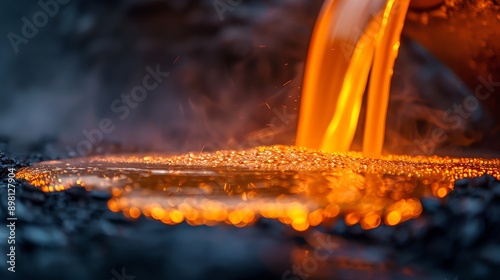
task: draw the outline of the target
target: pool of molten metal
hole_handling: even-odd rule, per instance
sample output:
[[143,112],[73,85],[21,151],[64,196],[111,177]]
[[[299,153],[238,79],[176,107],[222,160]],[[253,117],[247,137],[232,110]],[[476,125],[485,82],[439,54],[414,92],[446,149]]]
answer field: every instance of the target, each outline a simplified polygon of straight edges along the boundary
[[260,217],[276,219],[299,231],[343,217],[348,225],[359,224],[365,229],[375,228],[381,224],[394,225],[419,216],[422,210],[420,199],[427,196],[443,197],[452,190],[454,181],[458,179],[489,174],[500,180],[500,159],[490,160],[470,158],[413,157],[407,156],[386,156],[379,159],[370,159],[356,153],[338,154],[285,146],[272,146],[240,151],[228,151],[170,156],[158,154],[148,155],[123,155],[101,156],[45,162],[20,170],[17,175],[46,192],[61,191],[78,185],[89,190],[98,190],[110,192],[112,196],[108,203],[109,209],[116,212],[122,211],[127,217],[136,218],[142,215],[170,224],[187,223],[193,225],[228,223],[239,227],[252,224]]

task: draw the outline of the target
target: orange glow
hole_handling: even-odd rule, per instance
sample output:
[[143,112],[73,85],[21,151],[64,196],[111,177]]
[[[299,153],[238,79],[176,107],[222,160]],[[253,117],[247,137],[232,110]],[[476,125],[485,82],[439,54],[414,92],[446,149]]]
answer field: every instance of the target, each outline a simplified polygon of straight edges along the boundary
[[437,194],[438,197],[441,198],[445,197],[448,192],[447,193],[447,189],[443,188],[439,188]]
[[235,212],[231,212],[228,216],[229,221],[233,224],[237,224],[241,223],[243,219],[242,215],[243,214],[238,211],[233,211]]
[[358,223],[360,219],[359,213],[353,212],[354,213],[350,213],[345,216],[345,220],[347,225],[354,225]]
[[[410,0],[388,0],[379,14],[372,18],[373,15],[369,12],[373,4],[371,0],[350,1],[346,0],[331,0],[325,2],[318,18],[310,44],[306,67],[297,135],[296,145],[331,152],[345,152],[349,151],[357,126],[365,89],[368,83],[368,76],[371,75],[368,90],[368,97],[366,121],[363,144],[363,151],[367,156],[376,157],[381,155],[384,139],[386,115],[393,66],[399,50],[399,39]],[[362,33],[355,34],[361,28]]]
[[[143,216],[172,226],[184,222],[192,226],[226,224],[243,227],[253,224],[261,217],[278,220],[297,231],[305,231],[312,227],[330,223],[343,218],[347,225],[359,225],[365,230],[377,228],[382,222],[392,227],[422,214],[421,198],[428,196],[444,197],[452,190],[455,180],[489,174],[500,180],[500,160],[465,158],[417,157],[392,155],[382,156],[389,92],[394,63],[400,47],[400,35],[410,0],[375,1],[371,0],[326,0],[320,13],[312,37],[308,55],[300,111],[296,147],[279,146],[255,148],[243,151],[220,151],[212,153],[192,153],[178,156],[158,155],[131,155],[107,156],[47,162],[20,170],[16,176],[27,181],[45,192],[63,191],[75,185],[84,186],[89,190],[107,190],[112,196],[107,205],[110,210],[134,219]],[[363,139],[363,153],[349,152],[358,124],[365,91],[367,91],[366,117]],[[384,3],[375,15],[371,12],[376,2]]]
[[337,216],[339,214],[340,210],[339,206],[334,204],[330,204],[325,207],[324,215],[329,218],[333,218]]
[[169,213],[169,215],[171,220],[175,223],[180,223],[184,220],[184,216],[181,211],[177,210],[174,210]]
[[300,231],[304,231],[308,229],[309,227],[309,223],[307,221],[297,222],[293,221],[295,222],[292,222],[292,226],[295,230]]
[[163,208],[156,206],[151,211],[151,215],[154,219],[158,219],[158,220],[162,219],[165,215],[166,214]]
[[[489,160],[469,158],[456,158],[388,156],[377,159],[367,158],[358,153],[340,154],[323,152],[296,147],[274,146],[241,151],[221,151],[213,153],[189,154],[179,156],[147,155],[147,163],[144,155],[106,156],[38,164],[18,171],[17,176],[46,191],[53,189],[64,190],[74,185],[77,179],[89,189],[108,190],[113,197],[106,203],[112,212],[122,212],[126,217],[137,218],[142,214],[147,218],[154,219],[170,225],[185,222],[191,225],[213,225],[225,223],[240,227],[251,225],[260,217],[279,220],[300,232],[343,216],[348,225],[360,224],[363,229],[377,228],[383,220],[387,225],[394,225],[419,216],[423,210],[419,199],[424,195],[445,196],[451,189],[455,180],[467,177],[489,174],[500,180],[500,160]],[[118,176],[115,169],[118,164],[121,168]],[[88,167],[87,171],[82,171],[82,166]]]
[[378,227],[380,224],[381,219],[379,214],[378,214],[374,212],[369,212],[371,213],[368,213],[363,217],[361,221],[361,225],[363,229],[372,229]]
[[389,99],[390,85],[393,72],[394,63],[399,51],[399,42],[410,0],[388,0],[385,9],[376,47],[370,81],[368,91],[368,97],[366,119],[364,130],[363,147],[363,152],[366,156],[377,157],[381,155],[384,141],[386,118]]
[[401,220],[401,214],[397,211],[391,211],[386,217],[386,224],[393,226],[399,224]]
[[129,213],[130,217],[134,218],[138,218],[139,217],[141,212],[140,211],[137,207],[132,207],[129,209]]
[[319,209],[318,209],[309,214],[308,221],[310,226],[316,226],[320,224],[322,222],[323,218],[323,210]]
[[108,208],[113,212],[119,212],[120,210],[120,208],[119,208],[115,199],[110,199],[107,204]]

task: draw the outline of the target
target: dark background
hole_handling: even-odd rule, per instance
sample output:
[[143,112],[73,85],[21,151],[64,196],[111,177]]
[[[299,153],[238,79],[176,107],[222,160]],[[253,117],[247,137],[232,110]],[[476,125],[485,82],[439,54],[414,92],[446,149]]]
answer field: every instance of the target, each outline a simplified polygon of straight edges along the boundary
[[[32,23],[34,15],[43,9],[34,1],[5,1],[0,4],[1,31],[0,50],[0,137],[13,151],[48,150],[73,156],[99,152],[146,151],[178,152],[238,148],[279,143],[293,144],[299,106],[303,70],[311,32],[322,1],[258,1],[246,0],[219,15],[215,7],[216,1],[170,1],[166,0],[136,1],[73,1],[58,5],[59,11],[25,43],[19,44],[17,55],[8,37],[11,32],[21,36],[24,16]],[[385,150],[393,153],[495,156],[500,149],[497,139],[500,132],[498,102],[498,90],[456,128],[443,121],[443,113],[473,93],[479,82],[478,77],[492,75],[493,81],[499,81],[499,7],[492,1],[451,1],[451,5],[429,11],[410,11],[405,29],[401,53],[395,68]],[[148,65],[171,74],[122,120],[120,114],[112,111],[111,104],[124,93],[129,95],[133,87],[141,84]],[[94,131],[103,118],[109,118],[117,128],[92,146],[93,150],[78,149],[78,144],[87,139],[81,130]],[[436,143],[435,148],[415,144],[432,138],[431,133],[435,127],[444,128],[449,139],[443,143]],[[276,115],[275,110],[289,115],[282,129],[269,134],[269,124]],[[359,150],[359,140],[352,146]],[[452,73],[443,63],[451,67]]]
[[[78,142],[87,138],[80,131],[95,129],[102,118],[111,118],[116,126],[116,131],[106,135],[102,145],[119,145],[121,150],[144,150],[179,151],[238,147],[251,133],[263,128],[274,115],[265,104],[280,109],[283,104],[291,111],[298,108],[302,69],[310,35],[321,1],[246,1],[219,16],[212,1],[73,1],[61,6],[61,10],[26,44],[19,44],[19,51],[16,55],[6,35],[10,32],[21,34],[22,17],[32,18],[33,14],[41,9],[34,0],[22,2],[3,2],[0,8],[2,21],[1,60],[1,89],[0,132],[12,141],[11,146],[19,146],[23,149],[46,139],[57,149],[71,143],[74,150]],[[154,68],[156,64],[171,75],[123,120],[119,119],[120,114],[111,111],[111,104],[123,93],[129,94],[133,87],[141,84],[148,65]],[[293,143],[293,132],[284,138],[273,137],[273,142]],[[294,131],[296,123],[291,122],[286,131]],[[272,141],[257,141],[260,146]]]

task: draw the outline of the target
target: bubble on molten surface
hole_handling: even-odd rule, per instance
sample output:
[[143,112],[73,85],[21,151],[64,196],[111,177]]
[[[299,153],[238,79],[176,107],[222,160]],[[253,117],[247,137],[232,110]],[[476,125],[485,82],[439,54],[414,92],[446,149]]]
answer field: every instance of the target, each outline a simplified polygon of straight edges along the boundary
[[341,214],[348,225],[359,224],[365,229],[375,228],[382,223],[394,225],[418,216],[422,210],[420,199],[426,196],[443,197],[452,190],[454,180],[490,174],[500,180],[500,160],[489,160],[469,158],[458,158],[387,156],[380,159],[366,158],[357,153],[340,154],[328,153],[295,147],[273,146],[240,151],[228,151],[170,156],[158,154],[148,155],[126,155],[104,156],[45,162],[20,170],[17,176],[47,192],[60,191],[79,185],[89,190],[109,191],[113,197],[107,202],[110,210],[124,213],[127,217],[136,218],[142,215],[170,224],[186,222],[192,225],[227,223],[237,226],[245,226],[253,223],[260,217],[276,219],[300,231],[334,220]]

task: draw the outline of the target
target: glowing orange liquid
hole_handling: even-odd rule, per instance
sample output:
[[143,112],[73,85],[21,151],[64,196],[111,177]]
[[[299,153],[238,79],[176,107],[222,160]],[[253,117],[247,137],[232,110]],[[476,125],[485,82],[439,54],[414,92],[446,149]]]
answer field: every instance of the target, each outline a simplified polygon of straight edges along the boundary
[[348,225],[359,224],[365,229],[375,228],[382,224],[395,225],[420,215],[422,209],[420,198],[427,196],[444,197],[453,187],[453,182],[457,179],[488,174],[500,179],[500,160],[460,159],[429,157],[390,156],[379,159],[366,158],[357,153],[343,154],[327,153],[294,147],[274,146],[241,151],[222,151],[214,153],[188,154],[180,156],[146,155],[109,156],[46,162],[20,170],[17,176],[47,192],[64,190],[76,185],[82,186],[89,190],[103,190],[111,193],[112,197],[108,202],[109,210],[123,212],[127,217],[136,218],[141,215],[170,224],[186,222],[192,225],[227,223],[237,226],[245,226],[253,223],[260,217],[278,220],[300,231],[332,220],[343,214]]
[[[384,139],[386,115],[393,65],[398,53],[400,35],[410,0],[368,1],[338,1],[330,0],[325,3],[318,18],[311,42],[306,69],[296,145],[331,152],[345,152],[349,150],[355,133],[365,90],[371,67],[371,76],[368,93],[366,124],[364,132],[363,151],[367,156],[376,157],[381,155]],[[373,16],[370,11],[378,4],[384,4],[381,12]]]

